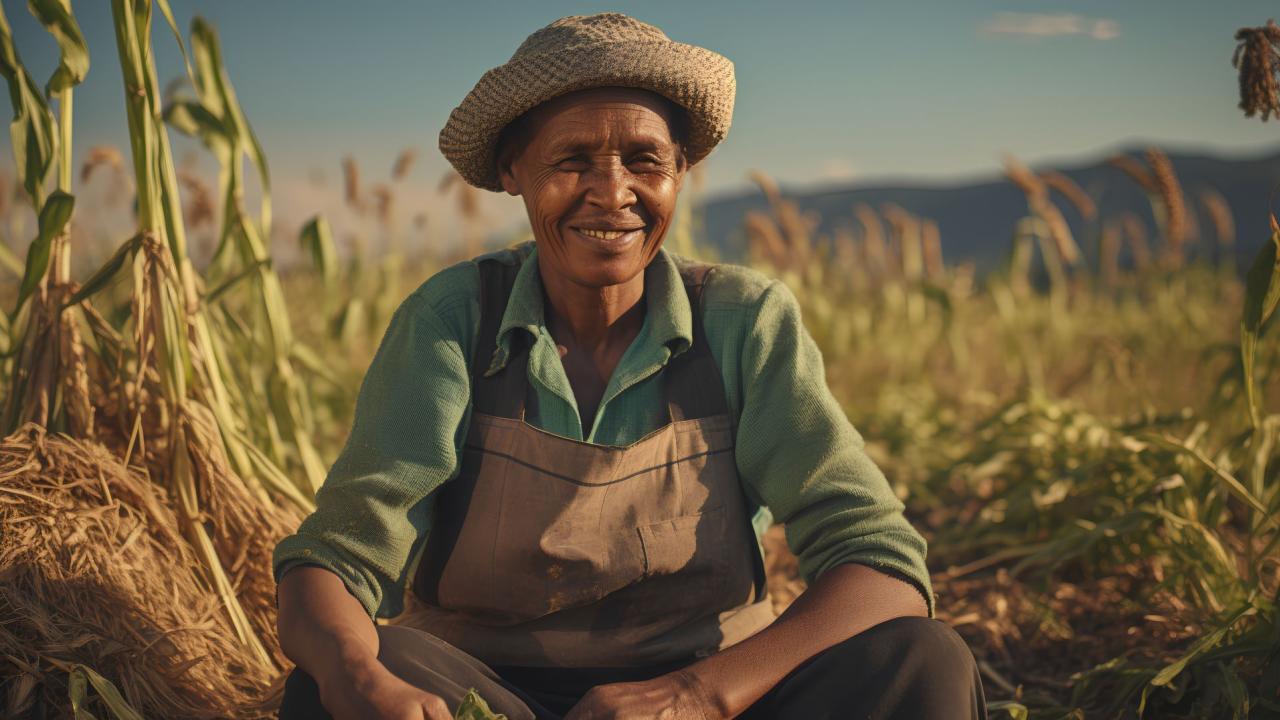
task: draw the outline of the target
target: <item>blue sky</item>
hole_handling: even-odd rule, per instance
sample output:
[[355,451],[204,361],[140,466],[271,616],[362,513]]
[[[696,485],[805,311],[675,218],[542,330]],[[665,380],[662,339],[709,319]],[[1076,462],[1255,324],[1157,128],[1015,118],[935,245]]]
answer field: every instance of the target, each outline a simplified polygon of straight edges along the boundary
[[[222,36],[229,73],[270,160],[286,216],[291,202],[305,204],[303,186],[336,183],[340,158],[350,153],[381,174],[401,147],[419,147],[421,188],[430,188],[447,167],[436,149],[437,133],[451,110],[486,69],[504,62],[526,34],[560,16],[618,9],[662,28],[671,38],[719,51],[736,63],[738,95],[733,129],[707,164],[707,186],[712,192],[742,186],[746,171],[758,167],[791,184],[897,177],[946,179],[995,172],[1002,154],[1009,151],[1029,161],[1098,155],[1118,145],[1138,141],[1243,154],[1280,143],[1280,124],[1245,119],[1237,109],[1236,80],[1230,63],[1235,29],[1280,15],[1274,2],[985,0],[980,2],[709,2],[653,0],[637,3],[467,1],[450,3],[250,0],[171,1],[184,31],[196,12],[213,21]],[[78,153],[104,142],[127,147],[120,80],[107,0],[72,0],[91,49],[92,68],[76,99]],[[56,49],[19,0],[2,0],[24,60],[42,85],[56,63]],[[162,83],[181,74],[174,41],[161,22],[153,31]],[[8,166],[11,155],[6,142],[0,156]]]

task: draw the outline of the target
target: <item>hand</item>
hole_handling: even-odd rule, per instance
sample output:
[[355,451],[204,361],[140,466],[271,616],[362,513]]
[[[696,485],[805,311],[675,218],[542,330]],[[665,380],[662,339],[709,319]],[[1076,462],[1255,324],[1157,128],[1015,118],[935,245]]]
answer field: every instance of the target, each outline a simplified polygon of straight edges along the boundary
[[453,716],[443,699],[409,684],[397,677],[374,659],[370,664],[362,667],[351,668],[339,675],[318,684],[322,704],[336,720],[452,720]]
[[711,720],[724,717],[700,681],[690,673],[681,670],[647,681],[594,686],[569,712],[563,720],[630,720],[634,719],[683,720]]

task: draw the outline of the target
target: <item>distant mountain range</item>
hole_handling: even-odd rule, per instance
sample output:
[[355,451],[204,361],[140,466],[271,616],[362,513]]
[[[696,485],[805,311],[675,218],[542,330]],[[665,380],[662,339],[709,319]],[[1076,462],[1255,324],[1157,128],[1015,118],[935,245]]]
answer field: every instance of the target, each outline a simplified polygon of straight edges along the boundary
[[[1006,257],[1016,221],[1028,214],[1025,195],[1003,176],[988,176],[970,181],[909,184],[854,183],[795,191],[782,187],[783,196],[798,203],[802,211],[816,211],[821,219],[817,232],[828,236],[842,224],[861,232],[852,210],[863,202],[878,210],[886,203],[895,203],[915,215],[933,219],[939,226],[944,258],[948,264],[972,260],[980,273],[993,269]],[[1280,215],[1280,146],[1273,151],[1252,159],[1229,159],[1205,154],[1168,153],[1184,192],[1194,227],[1200,227],[1200,239],[1188,247],[1188,255],[1216,257],[1216,241],[1209,216],[1199,198],[1202,190],[1213,188],[1225,198],[1232,211],[1236,232],[1235,251],[1238,267],[1246,268],[1256,250],[1269,235],[1268,207]],[[1101,221],[1132,211],[1146,224],[1154,248],[1157,244],[1152,207],[1141,189],[1119,169],[1107,163],[1105,157],[1087,164],[1058,166],[1032,165],[1034,171],[1058,170],[1080,185],[1099,207],[1098,217],[1087,223],[1071,205],[1054,192],[1054,198],[1093,267]],[[703,240],[712,243],[726,260],[742,260],[747,249],[742,219],[746,211],[768,209],[764,195],[754,190],[710,199],[702,205]],[[1121,153],[1140,158],[1145,146],[1135,146]]]

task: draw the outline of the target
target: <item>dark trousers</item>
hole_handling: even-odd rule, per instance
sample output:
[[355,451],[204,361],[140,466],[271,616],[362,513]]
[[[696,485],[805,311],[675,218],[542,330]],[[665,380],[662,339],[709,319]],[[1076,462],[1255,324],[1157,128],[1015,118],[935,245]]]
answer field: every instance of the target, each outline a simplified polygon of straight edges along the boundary
[[[748,720],[810,720],[854,718],[872,720],[961,720],[986,717],[985,699],[974,658],[963,640],[945,623],[925,618],[901,618],[878,625],[826,650],[797,667],[739,717]],[[538,720],[559,720],[590,688],[600,684],[646,680],[672,671],[688,663],[644,668],[587,668],[583,669],[484,667],[492,681],[519,699]],[[321,705],[316,683],[301,670],[295,670],[287,680],[280,718],[284,720],[330,718]],[[412,670],[399,671],[394,662],[387,664],[398,676],[412,675]],[[466,666],[485,667],[471,659]],[[443,695],[453,709],[457,701]]]

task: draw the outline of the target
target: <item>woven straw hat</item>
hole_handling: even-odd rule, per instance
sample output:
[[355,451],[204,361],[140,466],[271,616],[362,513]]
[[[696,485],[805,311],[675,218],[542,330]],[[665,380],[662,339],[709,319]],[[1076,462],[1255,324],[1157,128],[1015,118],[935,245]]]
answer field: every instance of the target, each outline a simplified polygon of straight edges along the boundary
[[507,63],[487,71],[450,116],[439,137],[439,148],[465,181],[477,187],[501,191],[496,169],[496,145],[501,130],[517,117],[541,103],[568,92],[594,87],[615,86],[643,88],[664,96],[687,110],[690,121],[687,154],[689,165],[700,161],[727,135],[731,122],[736,86],[732,61],[716,53],[696,46],[671,41],[660,29],[615,11],[593,15],[563,17],[534,32],[520,46]]

